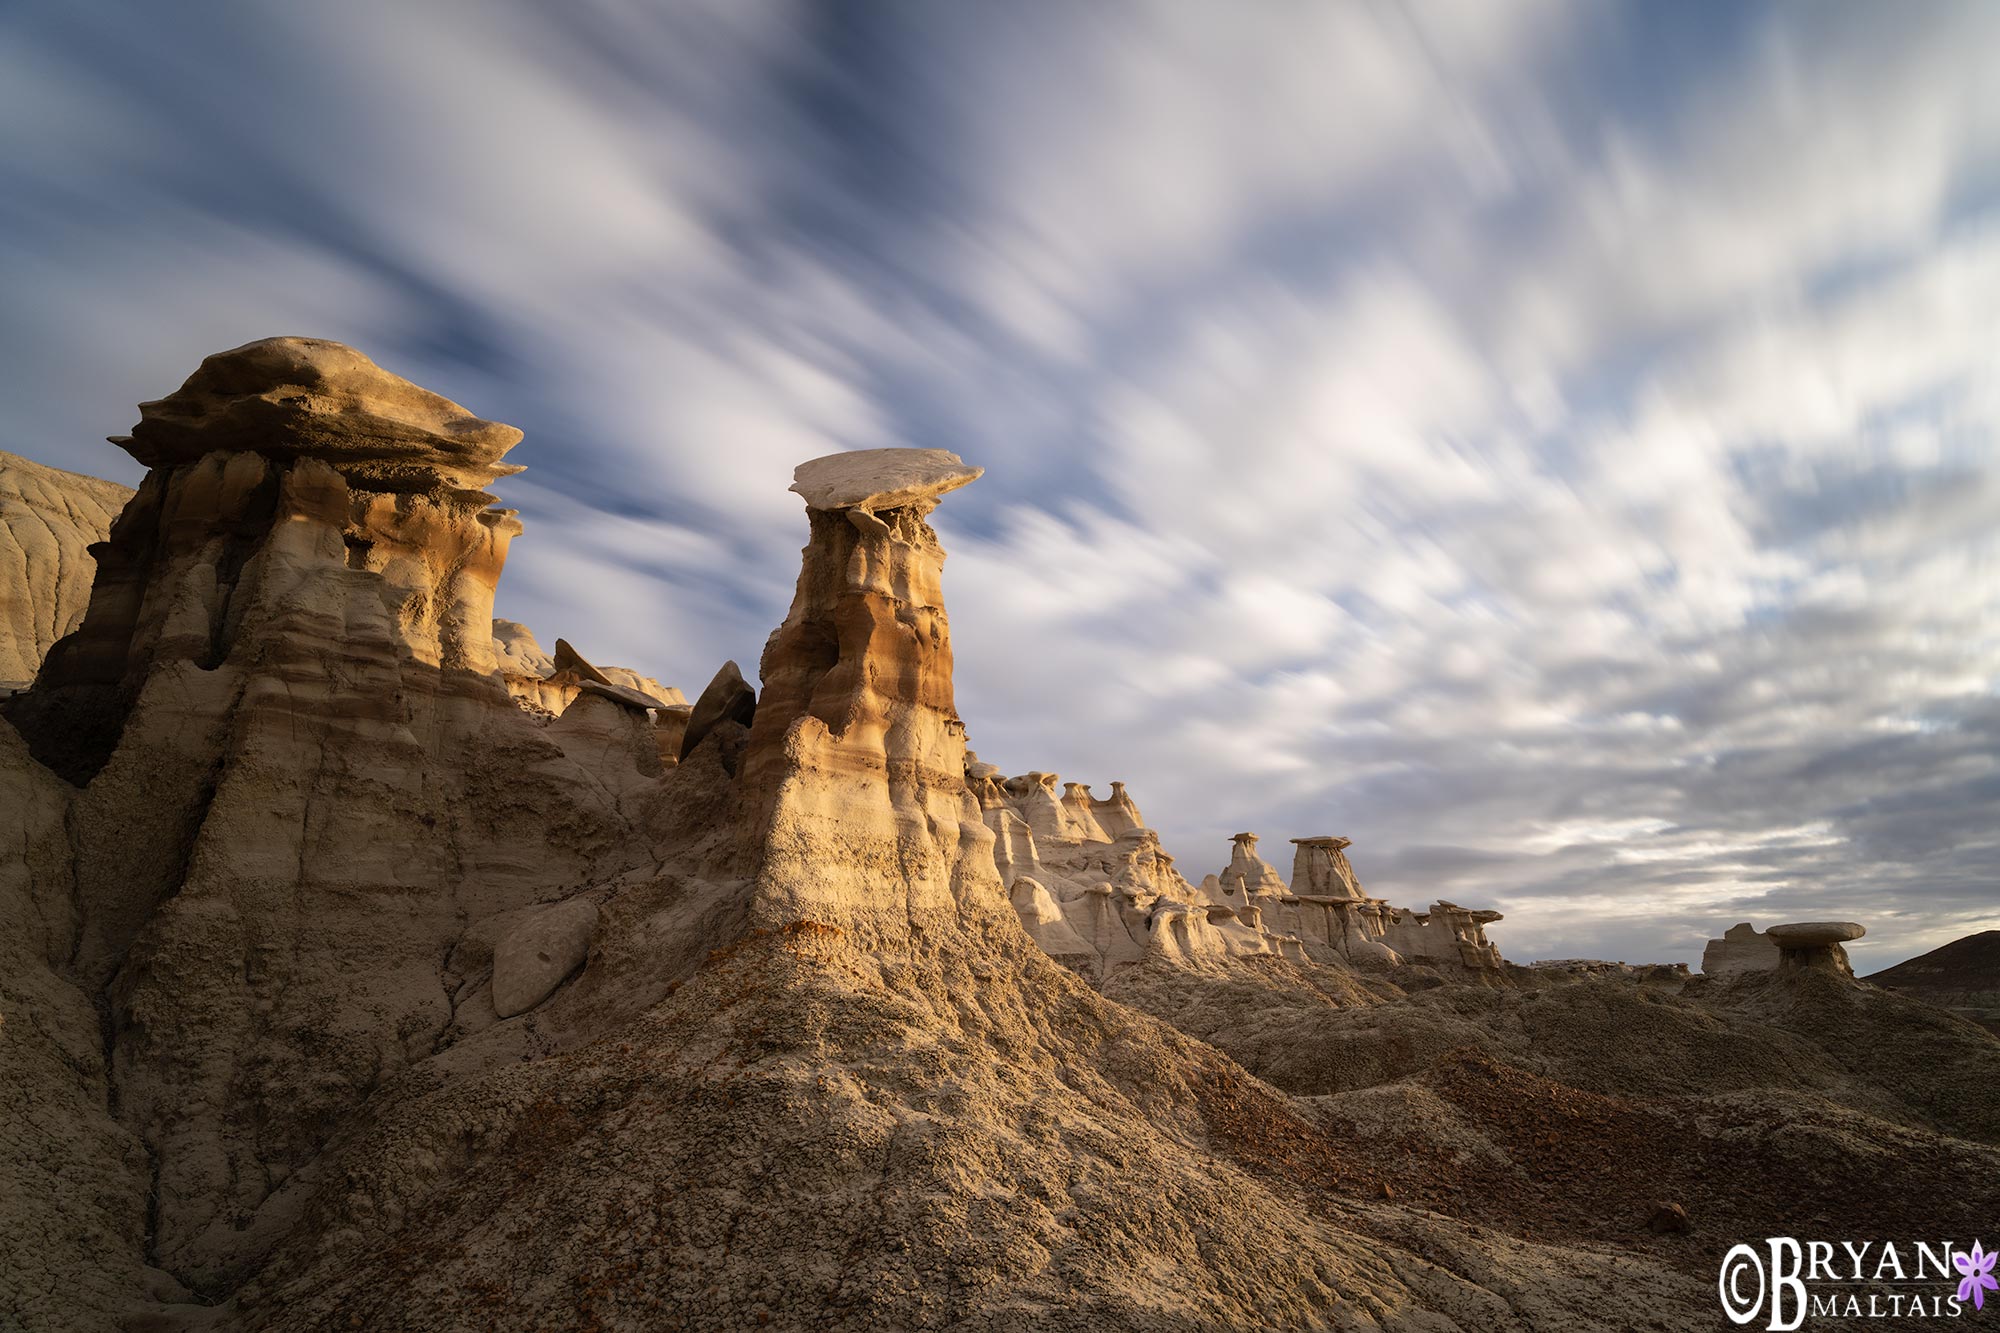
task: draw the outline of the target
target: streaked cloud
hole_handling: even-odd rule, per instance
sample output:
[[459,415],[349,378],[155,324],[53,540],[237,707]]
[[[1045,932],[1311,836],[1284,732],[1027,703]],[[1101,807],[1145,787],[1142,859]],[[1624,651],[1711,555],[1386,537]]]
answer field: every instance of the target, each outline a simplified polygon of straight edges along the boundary
[[591,1],[564,6],[21,6],[0,20],[0,373],[7,449],[128,480],[133,468],[103,444],[208,352],[280,331],[328,335],[529,434],[508,499],[525,511],[501,611],[692,690],[728,655],[749,667],[789,596],[799,529],[788,469],[816,452],[890,444],[950,446],[990,471],[942,510],[962,709],[984,758],[1100,783],[1122,777],[1193,873],[1221,865],[1229,832],[1344,833],[1375,892],[1501,906],[1509,955],[1685,958],[1734,920],[1843,916],[1868,922],[1867,967],[2000,923],[2000,379],[2000,101],[1986,65],[2000,17],[1989,5],[1676,7],[1525,4],[821,6]]

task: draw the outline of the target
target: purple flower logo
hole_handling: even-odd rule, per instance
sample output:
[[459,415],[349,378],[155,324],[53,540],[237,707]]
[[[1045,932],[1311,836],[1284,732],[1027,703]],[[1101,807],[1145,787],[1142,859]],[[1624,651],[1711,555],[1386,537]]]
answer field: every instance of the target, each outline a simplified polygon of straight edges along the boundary
[[1958,1286],[1956,1296],[1959,1301],[1971,1300],[1976,1310],[1983,1310],[1985,1291],[2000,1291],[2000,1280],[1993,1275],[1996,1261],[2000,1261],[2000,1252],[1985,1252],[1978,1241],[1971,1250],[1953,1256],[1953,1264],[1963,1276]]

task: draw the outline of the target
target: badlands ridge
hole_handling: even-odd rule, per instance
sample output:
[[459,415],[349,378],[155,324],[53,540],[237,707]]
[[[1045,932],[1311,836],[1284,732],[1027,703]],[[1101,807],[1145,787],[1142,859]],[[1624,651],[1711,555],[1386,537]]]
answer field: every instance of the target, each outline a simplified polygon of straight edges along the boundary
[[1959,1016],[1851,977],[1835,922],[1725,936],[1712,968],[1508,964],[1485,932],[1497,913],[1369,896],[1337,835],[1294,838],[1289,879],[1240,833],[1216,873],[1190,878],[1127,794],[979,762],[955,705],[942,550],[926,516],[981,471],[937,449],[835,454],[797,469],[807,534],[794,601],[749,680],[730,662],[689,702],[680,690],[493,617],[494,592],[520,521],[497,501],[519,436],[326,341],[277,337],[213,356],[118,442],[150,470],[137,492],[4,458],[1,791],[0,1019],[0,1327],[28,1329],[1614,1329],[1716,1326],[1715,1265],[1731,1244],[1775,1234],[1975,1239],[2000,1201],[2000,1038]]

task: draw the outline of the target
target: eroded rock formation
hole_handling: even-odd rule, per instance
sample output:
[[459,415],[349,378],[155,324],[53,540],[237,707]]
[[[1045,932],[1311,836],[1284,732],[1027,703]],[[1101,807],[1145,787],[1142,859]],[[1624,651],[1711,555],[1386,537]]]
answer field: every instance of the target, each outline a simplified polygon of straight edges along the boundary
[[1729,928],[1722,937],[1708,940],[1701,961],[1701,970],[1704,975],[1718,975],[1775,968],[1779,960],[1779,948],[1749,922],[1742,922]]
[[133,495],[129,487],[52,468],[0,451],[0,692],[26,686],[53,644],[76,629],[87,605],[96,567],[91,547],[105,540],[115,517]]
[[470,917],[504,917],[641,856],[628,837],[650,794],[638,764],[580,766],[510,699],[499,678],[491,628],[493,591],[518,521],[480,488],[516,470],[500,459],[519,435],[386,373],[350,349],[311,339],[272,339],[209,358],[181,391],[144,407],[127,448],[153,469],[100,548],[99,574],[82,627],[51,650],[31,691],[8,702],[8,717],[42,766],[83,789],[69,793],[70,872],[36,886],[48,928],[39,954],[107,1004],[117,1125],[143,1143],[156,1164],[152,1259],[198,1287],[247,1273],[294,1218],[300,1179],[345,1115],[492,1005],[446,965]]
[[[486,493],[514,436],[330,343],[279,338],[211,358],[181,392],[147,407],[130,446],[153,470],[110,532],[87,614],[0,725],[0,901],[0,1324],[85,1330],[845,1328],[1591,1328],[1713,1319],[1713,1263],[1702,1237],[1760,1234],[1809,1206],[1833,1228],[1905,1227],[1946,1143],[1966,1183],[1920,1222],[1959,1233],[1992,1215],[2000,1045],[1971,1025],[1818,967],[1649,989],[1596,972],[1545,984],[1499,963],[1476,911],[1398,909],[1365,894],[1337,838],[1302,838],[1290,887],[1239,837],[1228,874],[1190,885],[1119,783],[1107,800],[1045,772],[1007,779],[965,748],[932,507],[980,473],[943,451],[866,451],[800,467],[809,536],[791,609],[763,652],[761,696],[730,664],[693,707],[491,618],[493,588],[517,525]],[[1864,1144],[1880,1187],[1856,1203],[1812,1175]],[[1766,1143],[1768,1190],[1741,1192],[1727,1166],[1747,1141]],[[1682,1201],[1691,1231],[1646,1229],[1651,1198]]]
[[517,622],[497,618],[493,622],[494,649],[501,678],[511,696],[528,709],[548,717],[560,716],[578,695],[594,688],[607,696],[658,715],[679,712],[684,722],[687,701],[680,690],[626,668],[593,665],[561,638],[553,655],[544,651],[530,628]]
[[1857,922],[1818,921],[1775,925],[1766,932],[1767,938],[1779,951],[1778,971],[1818,970],[1849,978],[1854,974],[1842,944],[1863,937],[1866,929]]
[[972,755],[966,774],[995,840],[994,860],[1030,935],[1049,952],[1101,981],[1114,966],[1140,961],[1152,951],[1188,963],[1264,955],[1370,967],[1413,963],[1487,978],[1507,966],[1483,927],[1502,918],[1499,912],[1467,910],[1442,900],[1423,913],[1365,896],[1344,853],[1351,840],[1331,837],[1299,838],[1294,877],[1310,891],[1297,893],[1257,852],[1257,834],[1235,834],[1229,865],[1196,888],[1182,876],[1119,782],[1110,801],[1093,802],[1084,784],[1061,784],[1058,775],[1039,771],[1007,779]]

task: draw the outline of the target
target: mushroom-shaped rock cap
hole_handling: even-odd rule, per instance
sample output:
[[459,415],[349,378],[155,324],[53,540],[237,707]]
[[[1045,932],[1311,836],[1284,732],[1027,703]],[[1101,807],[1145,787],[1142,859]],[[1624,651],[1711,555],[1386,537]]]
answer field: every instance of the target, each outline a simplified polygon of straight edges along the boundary
[[930,501],[981,477],[984,469],[966,464],[956,455],[945,450],[887,448],[846,452],[825,456],[797,465],[791,490],[803,496],[809,507],[826,511],[859,510],[874,512]]
[[192,462],[213,451],[252,451],[276,458],[316,457],[330,463],[352,479],[381,490],[476,489],[524,469],[498,461],[523,435],[517,428],[477,418],[456,403],[382,369],[358,350],[330,340],[277,336],[209,356],[179,389],[165,398],[140,405],[141,420],[129,438],[114,439],[148,467]]
[[1852,922],[1823,921],[1775,925],[1766,932],[1767,938],[1782,949],[1800,949],[1828,946],[1860,938],[1865,934],[1865,927]]

